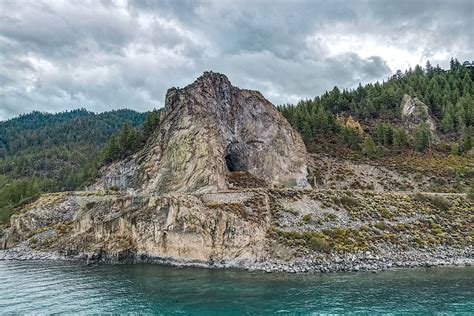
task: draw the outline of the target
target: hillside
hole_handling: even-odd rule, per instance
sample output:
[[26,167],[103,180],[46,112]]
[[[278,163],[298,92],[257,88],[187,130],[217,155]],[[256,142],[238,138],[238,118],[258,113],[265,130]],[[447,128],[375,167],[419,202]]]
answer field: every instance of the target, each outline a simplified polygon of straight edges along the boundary
[[472,263],[472,232],[469,227],[474,203],[463,195],[449,194],[440,195],[403,193],[377,193],[357,191],[261,189],[213,193],[175,193],[163,195],[145,194],[133,195],[109,191],[56,193],[44,195],[36,202],[25,207],[20,214],[12,217],[11,226],[0,232],[0,247],[7,249],[0,253],[0,259],[76,259],[90,263],[105,262],[153,262],[184,266],[215,267],[234,267],[270,271],[300,272],[313,271],[352,271],[385,269],[395,267],[422,267],[439,265]]
[[456,144],[460,152],[467,152],[473,147],[474,111],[474,69],[463,67],[457,60],[451,60],[451,69],[445,70],[438,67],[433,68],[428,62],[425,68],[418,66],[403,73],[399,71],[386,81],[368,84],[352,90],[341,90],[337,87],[330,91],[311,100],[304,100],[295,105],[290,104],[279,107],[283,114],[293,126],[299,130],[311,150],[317,152],[324,151],[329,148],[334,149],[342,144],[349,149],[356,150],[362,149],[365,138],[369,137],[378,145],[389,154],[408,149],[412,149],[424,152],[433,143],[423,143],[423,137],[421,133],[412,139],[403,139],[403,131],[398,130],[404,125],[403,116],[403,102],[404,96],[417,99],[427,106],[427,114],[435,124],[433,134],[441,138],[440,144]]
[[[472,264],[472,198],[463,193],[395,192],[428,190],[434,179],[425,172],[431,169],[441,180],[450,181],[452,175],[439,168],[448,158],[433,145],[445,137],[429,124],[433,118],[428,106],[419,99],[408,95],[402,97],[399,129],[407,134],[407,147],[417,143],[417,132],[421,127],[429,139],[426,148],[402,149],[408,163],[414,157],[429,162],[435,153],[440,155],[438,166],[428,164],[419,171],[422,177],[402,169],[407,166],[386,156],[376,166],[377,156],[371,156],[358,149],[356,140],[336,153],[308,153],[299,134],[275,107],[258,92],[234,87],[225,75],[206,71],[202,76],[184,88],[172,88],[167,91],[165,106],[158,119],[147,118],[146,128],[134,129],[126,126],[108,142],[103,152],[105,157],[94,183],[84,191],[46,194],[17,210],[0,232],[0,259],[73,259],[88,262],[153,262],[208,267],[234,267],[272,271],[351,271],[453,264]],[[362,127],[357,118],[328,113],[328,117],[335,117],[333,136],[336,141],[344,141],[340,134],[363,136],[371,131]],[[464,169],[471,165],[470,149],[464,148],[455,155]],[[458,188],[448,183],[454,189],[466,189],[463,177]],[[305,138],[308,146],[318,140]]]
[[331,91],[313,99],[278,107],[284,116],[302,135],[308,149],[314,159],[311,165],[312,183],[320,187],[331,188],[384,188],[388,190],[408,191],[415,190],[446,192],[463,192],[467,191],[474,176],[474,157],[471,149],[474,145],[474,69],[463,67],[457,60],[452,59],[450,70],[433,67],[428,62],[425,68],[418,66],[403,73],[398,71],[393,77],[381,83],[362,85],[353,90],[341,90],[336,87]]
[[[414,191],[467,192],[474,176],[474,160],[471,149],[474,142],[474,105],[473,68],[465,68],[456,60],[452,59],[449,71],[428,64],[423,68],[419,66],[404,72],[399,72],[382,83],[368,84],[353,90],[342,90],[336,87],[331,91],[313,99],[277,107],[293,127],[300,132],[310,154],[308,162],[308,179],[313,187],[328,189],[365,189],[379,191]],[[144,122],[145,114],[124,110],[95,114],[82,109],[58,114],[32,113],[0,123],[0,210],[0,222],[7,219],[15,204],[44,192],[72,190],[82,187],[93,179],[102,165],[122,159],[138,151],[159,124],[160,111],[151,112],[143,127],[138,129],[133,128]],[[409,117],[403,115],[403,103],[426,109]],[[235,173],[235,182],[249,182]],[[426,125],[420,124],[419,117],[427,115]],[[426,127],[430,124],[434,126],[433,130]]]
[[126,123],[134,127],[140,125],[144,120],[146,114],[128,110],[113,111],[96,114],[82,109],[71,111],[54,114],[35,112],[6,121],[0,122],[0,223],[6,220],[16,204],[35,196],[42,192],[73,190],[95,175],[101,149],[110,138],[114,134]]

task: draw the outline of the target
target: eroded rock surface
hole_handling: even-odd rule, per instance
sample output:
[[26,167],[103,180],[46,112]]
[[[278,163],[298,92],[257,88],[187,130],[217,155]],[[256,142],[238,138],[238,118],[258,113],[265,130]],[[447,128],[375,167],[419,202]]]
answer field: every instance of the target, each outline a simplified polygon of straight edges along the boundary
[[[0,259],[81,259],[91,262],[153,261],[173,264],[212,267],[235,267],[285,272],[368,270],[396,267],[453,264],[470,264],[474,262],[471,227],[473,202],[462,194],[427,194],[387,193],[373,184],[372,190],[339,190],[301,190],[292,187],[307,187],[307,154],[300,136],[268,101],[259,92],[234,88],[225,76],[214,73],[206,73],[192,84],[182,89],[171,88],[166,95],[166,105],[160,125],[143,148],[132,157],[112,164],[103,169],[101,179],[87,192],[77,192],[46,194],[21,209],[0,232]],[[420,124],[428,110],[420,101],[406,97],[404,101],[404,117],[407,126]],[[327,174],[338,178],[338,170],[356,170],[359,178],[376,177],[387,173],[384,169],[373,170],[368,167],[340,166],[328,161]],[[314,183],[332,183],[330,177],[322,177],[323,159],[311,163]],[[118,187],[119,192],[104,189]]]
[[426,124],[432,132],[436,132],[436,127],[435,123],[433,119],[430,115],[428,110],[428,106],[421,101],[416,97],[413,98],[406,94],[403,97],[401,105],[402,109],[402,117],[403,123],[408,130],[414,130],[418,125],[422,124]]
[[25,208],[24,212],[11,218],[9,226],[0,236],[0,245],[9,249],[0,251],[0,259],[81,259],[88,262],[125,262],[152,261],[172,264],[211,267],[232,267],[293,272],[312,271],[369,270],[399,267],[474,263],[474,257],[469,227],[474,204],[465,196],[458,194],[428,195],[355,191],[309,190],[286,190],[253,189],[251,190],[200,194],[178,193],[159,195],[106,194],[98,192],[81,192],[45,195]]
[[[251,178],[254,185],[272,187],[307,187],[307,153],[301,137],[290,125],[274,106],[257,91],[245,90],[232,86],[227,77],[219,73],[206,72],[192,84],[182,89],[173,88],[168,90],[160,126],[150,138],[145,147],[130,159],[114,164],[103,170],[103,178],[94,188],[110,188],[112,184],[117,184],[119,188],[131,188],[138,191],[152,193],[183,192],[210,192],[228,189],[234,187],[228,177],[234,172],[238,172],[240,177],[247,174]],[[250,181],[238,181],[245,184]]]

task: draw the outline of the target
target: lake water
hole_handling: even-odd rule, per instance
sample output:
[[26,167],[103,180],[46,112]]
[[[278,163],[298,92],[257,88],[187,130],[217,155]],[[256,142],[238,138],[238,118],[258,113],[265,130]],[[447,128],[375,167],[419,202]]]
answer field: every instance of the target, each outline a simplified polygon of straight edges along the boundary
[[214,270],[166,267],[152,264],[87,266],[69,262],[14,262],[0,261],[0,314],[11,313],[100,313],[104,312],[119,313],[131,313],[174,314],[191,313],[195,314],[290,313],[306,314],[313,313],[374,312],[453,312],[468,313],[474,311],[474,267],[452,267],[398,270],[375,273],[366,272],[321,274],[271,274],[231,270]]

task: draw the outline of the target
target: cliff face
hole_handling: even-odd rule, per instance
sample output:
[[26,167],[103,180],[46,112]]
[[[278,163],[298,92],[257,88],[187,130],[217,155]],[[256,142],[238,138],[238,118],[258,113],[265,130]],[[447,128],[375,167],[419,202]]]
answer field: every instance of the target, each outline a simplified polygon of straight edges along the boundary
[[307,187],[306,149],[299,134],[294,130],[273,105],[257,91],[243,90],[232,86],[226,76],[217,73],[207,72],[192,84],[182,89],[173,88],[168,90],[165,102],[165,107],[160,126],[150,138],[146,146],[131,159],[111,165],[103,171],[103,176],[94,189],[116,186],[123,189],[128,188],[150,193],[185,192],[213,192],[235,187],[234,178],[244,176],[251,179],[247,182],[251,186],[284,187]]
[[178,193],[162,195],[134,195],[119,193],[109,194],[86,192],[62,193],[45,195],[25,208],[22,213],[12,217],[10,225],[0,233],[0,246],[8,249],[0,252],[0,259],[40,259],[63,258],[81,259],[90,262],[154,261],[175,264],[222,267],[236,267],[276,271],[341,270],[373,269],[459,262],[472,262],[473,252],[469,222],[474,204],[464,196],[456,194],[434,195],[337,191],[251,189],[237,192],[204,193],[200,194]]
[[237,266],[241,262],[257,262],[266,257],[267,231],[270,226],[270,217],[268,196],[258,192],[236,192],[194,195],[184,194],[131,196],[127,195],[99,195],[87,193],[56,194],[43,196],[34,204],[28,207],[23,214],[12,217],[10,227],[4,231],[0,238],[3,248],[10,248],[25,242],[35,250],[52,250],[67,256],[88,256],[98,260],[120,260],[146,258],[169,258],[175,261],[209,264],[226,262]]

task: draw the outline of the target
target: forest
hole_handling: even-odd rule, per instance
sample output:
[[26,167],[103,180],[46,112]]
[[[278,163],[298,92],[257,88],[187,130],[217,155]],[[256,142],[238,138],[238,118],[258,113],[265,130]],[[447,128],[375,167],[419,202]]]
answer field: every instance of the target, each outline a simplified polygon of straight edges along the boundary
[[9,120],[0,122],[0,223],[7,219],[16,207],[36,197],[42,192],[67,191],[82,188],[88,181],[96,175],[102,156],[102,148],[107,141],[125,125],[133,128],[141,125],[145,118],[146,114],[128,110],[113,111],[97,114],[81,109],[54,114],[34,112]]
[[[366,156],[374,156],[409,150],[424,151],[437,149],[446,151],[446,145],[454,153],[468,152],[474,143],[474,68],[466,68],[457,59],[451,59],[449,71],[442,69],[438,66],[434,67],[428,61],[425,67],[417,66],[404,72],[399,71],[386,81],[360,85],[355,89],[342,91],[337,87],[311,100],[302,100],[297,104],[279,105],[279,109],[287,119],[302,135],[309,150],[316,152],[331,152],[335,149],[347,149],[355,153],[362,153]],[[401,125],[401,101],[404,94],[418,98],[428,106],[429,113],[436,121],[438,127],[437,132],[442,140],[437,147],[432,147],[430,131],[422,125],[410,136]]]

